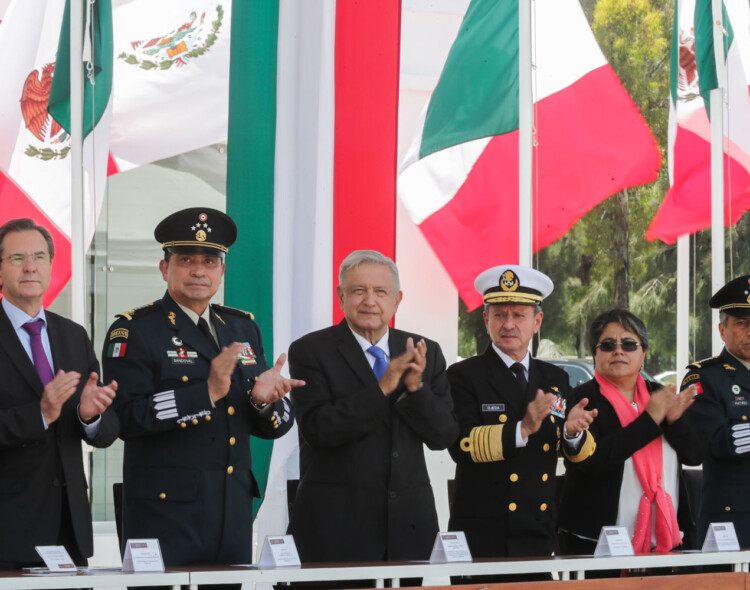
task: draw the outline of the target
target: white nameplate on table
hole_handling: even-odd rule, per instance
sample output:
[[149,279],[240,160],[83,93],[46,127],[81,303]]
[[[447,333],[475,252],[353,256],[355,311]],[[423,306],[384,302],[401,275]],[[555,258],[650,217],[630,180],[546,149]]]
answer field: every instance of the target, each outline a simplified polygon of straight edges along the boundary
[[284,535],[282,536],[267,536],[264,542],[259,561],[260,568],[283,567],[300,567],[301,564],[297,549],[292,535]]
[[469,562],[473,560],[463,531],[454,531],[452,532],[439,532],[436,537],[430,558],[430,563]]
[[127,539],[122,568],[122,572],[163,572],[165,569],[158,539]]
[[35,549],[42,559],[50,572],[58,572],[77,573],[76,566],[64,546],[36,546]]
[[702,549],[703,552],[726,551],[739,551],[740,548],[733,522],[725,522],[723,523],[710,523]]
[[634,550],[626,527],[602,527],[595,551],[595,556],[615,556],[634,555]]

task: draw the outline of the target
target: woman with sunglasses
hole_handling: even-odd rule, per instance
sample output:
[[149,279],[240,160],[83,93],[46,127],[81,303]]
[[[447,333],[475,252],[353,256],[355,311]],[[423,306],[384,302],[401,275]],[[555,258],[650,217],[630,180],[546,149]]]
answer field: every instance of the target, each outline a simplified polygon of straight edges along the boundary
[[648,333],[642,321],[628,310],[612,309],[598,315],[589,328],[589,346],[594,359],[595,378],[572,390],[573,403],[588,397],[587,410],[598,409],[598,416],[589,429],[596,443],[574,455],[566,453],[566,473],[558,520],[559,544],[562,555],[593,554],[602,526],[619,526],[627,529],[636,553],[670,550],[683,544],[682,534],[695,528],[682,477],[681,464],[698,465],[702,460],[702,447],[699,437],[683,414],[693,401],[694,391],[689,388],[678,394],[674,385],[664,387],[644,379],[640,373],[648,346]]

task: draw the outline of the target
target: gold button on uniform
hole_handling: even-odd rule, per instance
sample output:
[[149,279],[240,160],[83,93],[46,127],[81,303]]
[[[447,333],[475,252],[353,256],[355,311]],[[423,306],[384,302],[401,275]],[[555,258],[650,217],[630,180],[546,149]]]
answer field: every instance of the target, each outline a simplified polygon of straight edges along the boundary
[[503,414],[502,413],[499,417],[499,421],[500,423],[504,423],[508,421],[507,415]]
[[725,511],[729,512],[730,510],[731,512],[731,508],[730,506],[726,506],[725,509]]
[[745,415],[743,415],[742,418],[743,421],[746,421],[747,420],[747,416]]
[[159,498],[163,500],[166,499],[166,494],[163,492],[159,494]]
[[183,377],[182,375],[182,380],[183,382],[187,382],[189,380],[188,376],[184,375]]
[[514,473],[510,475],[510,480],[511,482],[515,482],[518,481],[519,478],[517,474],[515,473]]
[[233,470],[233,466],[229,465],[227,469],[227,474],[232,474],[234,469]]
[[230,436],[229,442],[230,446],[234,446],[236,442],[236,440],[234,436],[232,436],[231,438]]
[[547,452],[548,451],[550,450],[550,445],[547,443],[546,442],[543,446],[543,451]]
[[211,421],[211,417],[210,415],[206,415],[205,417],[205,421]]
[[514,511],[518,508],[517,507],[516,503],[510,503],[508,508],[509,508],[510,511]]
[[193,425],[197,425],[199,422],[197,418],[193,418],[191,421]]
[[544,503],[540,505],[540,511],[544,512],[545,511],[547,510],[547,505],[548,504]]
[[180,422],[180,427],[182,428],[186,428],[187,426],[186,422],[182,422],[181,424]]
[[555,423],[555,417],[551,415],[550,414],[550,419],[551,423]]
[[542,475],[542,481],[545,482],[548,480],[548,473],[547,475],[546,473]]
[[235,414],[235,410],[233,406],[229,406],[227,409],[227,413],[231,416]]

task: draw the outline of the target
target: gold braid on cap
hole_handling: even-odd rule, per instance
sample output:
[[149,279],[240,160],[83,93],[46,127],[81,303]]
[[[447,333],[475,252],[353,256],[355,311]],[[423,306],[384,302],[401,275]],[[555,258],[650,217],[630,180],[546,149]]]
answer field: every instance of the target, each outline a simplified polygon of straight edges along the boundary
[[493,291],[485,293],[484,298],[484,303],[487,304],[508,303],[527,304],[541,304],[543,300],[542,296],[529,293],[520,293],[518,292],[508,293]]
[[727,309],[741,308],[745,308],[746,309],[750,308],[750,303],[729,303],[731,304],[724,305],[719,308],[720,311],[723,311]]
[[460,445],[462,451],[469,452],[473,462],[478,463],[484,463],[504,460],[502,438],[503,425],[495,425],[487,425],[475,427],[470,431],[469,436],[462,439]]
[[585,434],[586,435],[585,440],[577,454],[570,454],[565,446],[563,448],[563,452],[567,459],[573,463],[579,463],[587,459],[594,454],[596,447],[596,443],[593,436],[590,431],[587,430]]
[[202,241],[176,241],[166,242],[162,244],[163,249],[164,248],[186,246],[193,246],[205,248],[211,248],[219,250],[225,253],[229,252],[226,246],[220,244]]

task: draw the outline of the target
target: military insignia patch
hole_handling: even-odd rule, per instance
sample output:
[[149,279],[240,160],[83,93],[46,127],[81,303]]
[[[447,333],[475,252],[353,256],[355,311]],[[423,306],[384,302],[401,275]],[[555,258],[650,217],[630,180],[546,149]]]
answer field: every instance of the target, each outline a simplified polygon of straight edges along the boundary
[[503,291],[510,292],[517,290],[519,286],[519,281],[518,277],[514,271],[510,270],[506,270],[506,271],[502,273],[499,283],[499,285]]
[[109,344],[107,355],[108,358],[117,358],[124,357],[126,353],[127,345],[126,341],[119,343],[113,343]]
[[171,339],[173,345],[177,347],[182,346],[183,342],[179,337],[176,336]]
[[110,341],[119,338],[127,339],[129,335],[129,330],[125,328],[118,328],[110,331]]
[[703,389],[701,384],[700,382],[696,382],[695,385],[695,396],[699,395],[703,393]]
[[733,366],[729,364],[725,363],[723,366],[725,370],[732,371],[736,371],[736,367]]
[[175,312],[170,312],[168,315],[168,317],[172,325],[176,325],[176,316]]
[[482,404],[482,412],[500,412],[505,410],[505,405],[503,404]]
[[554,403],[551,410],[551,414],[564,419],[566,411],[566,401],[561,395],[556,395]]
[[166,355],[170,358],[181,358],[185,359],[192,358],[198,358],[197,352],[188,350],[184,348],[179,348],[176,350],[168,350]]
[[681,384],[682,387],[684,387],[691,381],[699,379],[699,374],[695,373],[692,373],[687,375],[684,379]]
[[731,389],[733,394],[735,395],[739,395],[741,391],[740,386],[736,384],[734,384]]
[[252,365],[257,364],[256,355],[252,348],[248,342],[243,342],[243,348],[238,355],[239,362],[244,365]]

